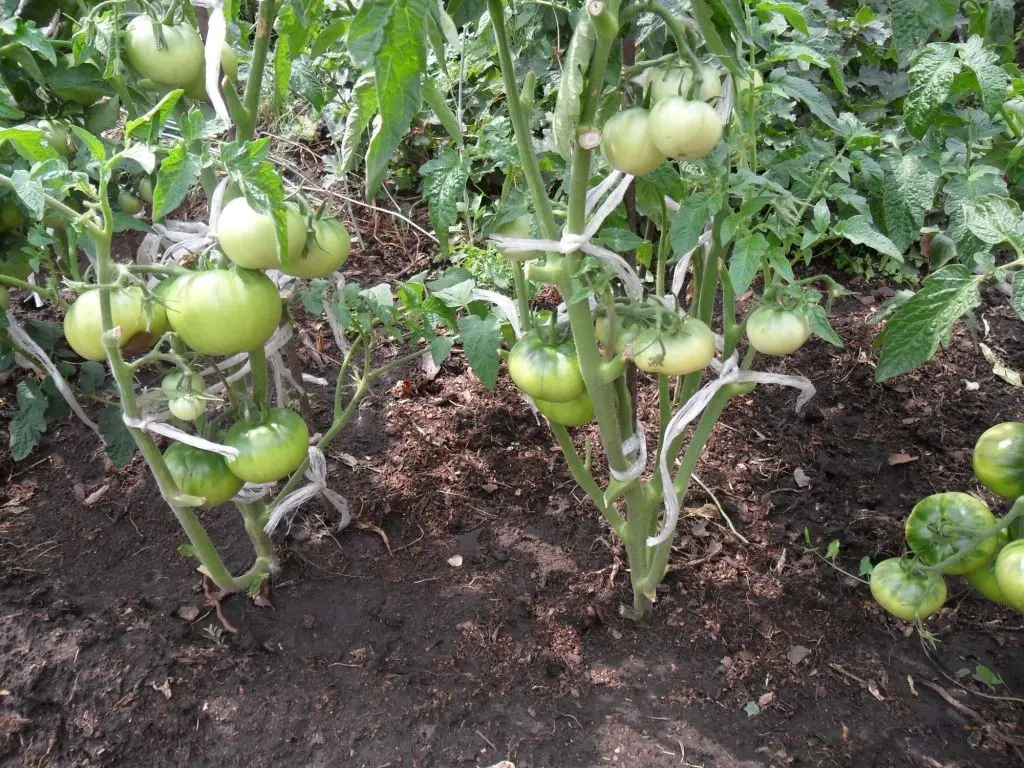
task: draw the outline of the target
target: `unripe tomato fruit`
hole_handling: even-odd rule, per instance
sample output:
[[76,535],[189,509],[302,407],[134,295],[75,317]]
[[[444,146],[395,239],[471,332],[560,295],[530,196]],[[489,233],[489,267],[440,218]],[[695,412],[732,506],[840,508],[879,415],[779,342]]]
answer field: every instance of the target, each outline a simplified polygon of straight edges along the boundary
[[69,160],[73,158],[77,149],[77,144],[75,136],[71,131],[68,123],[60,120],[42,120],[37,123],[37,127],[43,131],[48,145],[63,157]]
[[333,219],[324,219],[314,223],[313,230],[307,238],[305,250],[291,260],[288,266],[280,268],[287,274],[302,278],[321,278],[330,276],[340,268],[348,259],[350,248],[350,239],[347,230],[341,222]]
[[282,305],[278,289],[264,273],[241,269],[233,270],[215,270],[185,274],[175,279],[170,289],[167,304],[167,316],[173,329],[191,349],[206,355],[230,355],[259,348],[266,342],[278,327],[282,313]]
[[919,501],[914,507],[905,524],[905,536],[910,547],[925,565],[933,566],[969,548],[971,552],[958,562],[946,567],[943,572],[957,575],[967,573],[980,567],[992,559],[999,545],[998,537],[994,535],[975,545],[972,540],[986,529],[996,524],[996,518],[982,500],[958,491],[930,495]]
[[125,214],[134,215],[140,212],[143,206],[141,199],[127,190],[121,190],[118,195],[118,205]]
[[[656,104],[664,99],[676,96],[688,98],[693,81],[693,70],[687,66],[656,70],[652,73],[650,81],[651,95],[651,103]],[[703,65],[701,69],[702,79],[700,90],[697,98],[702,101],[708,101],[721,95],[722,87],[720,74],[713,65]]]
[[695,318],[687,317],[683,321],[680,329],[674,333],[650,328],[641,332],[632,343],[634,364],[640,369],[651,373],[669,375],[683,375],[703,369],[709,365],[714,356],[715,348],[714,334],[707,325]]
[[536,399],[533,400],[538,410],[553,423],[572,427],[585,425],[593,421],[594,417],[593,404],[585,391],[580,397],[566,402],[553,402]]
[[[998,555],[986,564],[965,574],[965,578],[976,591],[987,599],[999,605],[1011,605],[999,586],[995,570]],[[1000,552],[1007,545],[1009,538],[1004,530],[1000,535],[998,547]]]
[[773,356],[784,356],[797,351],[811,335],[811,329],[805,316],[800,313],[775,307],[761,305],[748,316],[746,324],[746,335],[752,347],[760,353]]
[[159,283],[153,290],[153,301],[144,306],[145,325],[122,347],[126,352],[136,353],[149,348],[165,333],[170,330],[170,326],[165,305],[173,279],[169,278]]
[[232,426],[223,438],[224,444],[237,449],[240,456],[226,459],[230,471],[243,480],[255,483],[274,482],[291,474],[308,455],[309,439],[308,427],[300,415],[286,408],[273,408],[257,421],[241,421]]
[[650,112],[650,135],[654,144],[661,153],[669,157],[691,160],[702,157],[710,152],[718,143],[722,134],[722,125],[714,109],[706,103],[699,101],[687,101],[684,97],[673,96],[658,102]]
[[23,213],[18,205],[12,202],[7,202],[0,210],[0,232],[10,231],[18,229],[24,224],[25,218]]
[[1010,605],[1019,611],[1024,612],[1024,540],[1016,540],[1006,545],[999,554],[995,562],[995,572],[998,585]]
[[137,190],[138,196],[148,204],[152,204],[153,200],[154,185],[151,176],[142,176],[137,183]]
[[181,443],[173,442],[164,453],[163,458],[173,479],[180,490],[185,494],[204,498],[203,507],[214,507],[233,499],[245,482],[230,471],[222,455]]
[[204,396],[204,383],[202,377],[198,374],[193,373],[185,376],[179,371],[173,371],[165,376],[161,384],[162,391],[168,398],[168,408],[174,416],[184,421],[193,421],[205,412],[207,402]]
[[[259,213],[250,206],[244,197],[232,199],[222,210],[216,226],[217,238],[221,249],[227,257],[240,266],[249,269],[278,269],[282,265],[278,257],[276,233],[273,217],[269,214]],[[306,242],[306,228],[298,209],[290,204],[286,204],[287,232],[287,251],[290,264],[295,262],[301,254]]]
[[[81,357],[88,360],[101,361],[107,358],[101,339],[102,327],[100,289],[91,289],[82,294],[68,309],[63,324],[65,337],[72,350]],[[113,325],[121,328],[120,347],[126,348],[136,335],[150,327],[143,304],[143,295],[140,288],[112,289],[110,296]]]
[[601,145],[602,153],[609,164],[620,171],[636,176],[642,176],[652,172],[659,167],[665,158],[653,143],[650,136],[650,113],[641,107],[635,107],[617,113],[606,122],[602,132]]
[[[525,214],[498,227],[495,233],[504,236],[512,238],[528,239],[533,237],[532,230],[532,216]],[[537,254],[535,251],[526,251],[500,248],[496,249],[508,259],[521,261],[535,258]]]
[[900,558],[891,558],[878,563],[874,567],[870,576],[870,589],[873,597],[879,605],[891,614],[906,621],[923,620],[941,608],[945,603],[947,596],[947,587],[941,575],[930,572],[913,572],[909,563]]
[[586,390],[571,338],[553,346],[542,340],[535,331],[523,336],[511,350],[508,360],[509,373],[516,386],[532,398],[552,402],[563,403],[573,400],[585,394]]
[[127,29],[124,47],[129,62],[142,76],[162,85],[177,87],[185,86],[195,79],[204,66],[204,45],[195,29],[187,23],[168,25],[158,24],[167,46],[161,47],[159,38],[154,35],[154,23],[151,18],[141,15],[132,19]]
[[[643,329],[641,325],[629,319],[619,318],[616,330],[614,353],[621,354],[627,346],[632,344]],[[606,315],[600,315],[595,322],[595,337],[603,346],[607,347],[609,343],[611,334],[611,325],[609,319]]]
[[1006,422],[992,427],[983,433],[976,443],[972,456],[974,474],[982,485],[1003,498],[1015,499],[1024,494],[1024,422]]

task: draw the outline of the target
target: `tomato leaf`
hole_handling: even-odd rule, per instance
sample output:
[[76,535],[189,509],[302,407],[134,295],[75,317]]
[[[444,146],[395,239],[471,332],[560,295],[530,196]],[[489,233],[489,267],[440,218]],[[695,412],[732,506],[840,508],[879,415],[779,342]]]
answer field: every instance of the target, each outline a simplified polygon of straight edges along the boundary
[[840,130],[840,123],[832,106],[828,99],[814,84],[807,80],[787,75],[785,75],[777,80],[773,78],[788,96],[804,103],[810,111],[826,125],[834,130]]
[[182,89],[175,89],[162,98],[149,112],[133,120],[128,121],[125,125],[124,132],[125,136],[138,138],[148,144],[157,144],[162,127],[171,116],[174,109],[184,92]]
[[761,259],[768,247],[767,239],[761,233],[754,233],[741,238],[736,243],[731,254],[729,264],[729,272],[734,294],[738,296],[744,293],[754,280],[761,265]]
[[926,215],[932,207],[940,174],[936,164],[929,159],[913,155],[904,155],[886,171],[883,192],[883,207],[886,231],[899,252],[904,252],[917,240]]
[[791,26],[806,36],[809,32],[806,20],[799,6],[794,3],[786,2],[783,0],[762,0],[762,2],[757,2],[756,9],[759,13],[768,12],[773,12],[782,15]]
[[964,65],[956,56],[956,48],[953,44],[935,43],[929,45],[922,53],[909,71],[911,85],[911,89],[904,102],[904,114],[907,130],[916,138],[921,139],[934,122],[939,110],[950,97],[954,81]]
[[1024,271],[1019,271],[1014,274],[1012,283],[1011,302],[1014,309],[1023,322],[1024,320]]
[[42,219],[44,212],[44,205],[45,193],[42,183],[38,180],[31,177],[27,171],[19,169],[10,174],[14,192],[21,201],[29,210],[35,219]]
[[106,149],[101,141],[95,136],[84,128],[74,124],[70,124],[70,128],[73,132],[86,147],[94,159],[101,162],[106,159]]
[[199,158],[189,152],[185,144],[181,142],[173,146],[161,163],[153,195],[153,206],[152,217],[155,222],[164,218],[178,207],[198,180],[201,169]]
[[863,576],[869,576],[873,570],[873,566],[869,557],[865,555],[861,559],[859,564],[858,575]]
[[842,340],[830,325],[825,308],[818,304],[815,304],[807,310],[807,314],[808,322],[814,334],[831,345],[841,348],[844,346]]
[[449,150],[425,163],[420,167],[420,173],[423,177],[423,194],[427,202],[432,226],[439,241],[439,256],[447,260],[450,234],[450,229],[458,222],[457,203],[463,198],[470,170],[469,159]]
[[964,73],[973,90],[980,95],[983,108],[990,115],[995,114],[1004,103],[1009,77],[1000,65],[999,56],[986,46],[981,37],[974,35],[965,43],[958,45],[958,54],[964,65]]
[[697,244],[700,237],[703,233],[708,222],[718,211],[722,205],[722,199],[720,195],[710,196],[702,191],[688,196],[673,217],[670,232],[671,244],[674,255],[678,257],[692,250]]
[[131,434],[124,423],[120,408],[114,407],[108,407],[101,412],[97,420],[98,425],[108,456],[113,464],[118,467],[124,467],[131,461],[135,454],[136,446]]
[[1009,243],[1019,250],[1024,248],[1024,217],[1019,206],[1015,201],[1005,197],[994,195],[985,195],[970,204],[964,206],[965,219],[970,232],[981,241],[990,245]]
[[945,267],[929,276],[925,281],[923,288],[899,307],[890,318],[882,335],[883,350],[877,365],[876,380],[881,381],[904,373],[930,359],[941,343],[947,342],[954,322],[968,311],[981,303],[978,281],[967,267],[957,264]]
[[50,159],[56,159],[60,157],[56,150],[49,145],[44,131],[36,127],[21,126],[0,130],[0,143],[10,141],[18,154],[30,162],[34,163]]
[[36,382],[30,379],[23,379],[17,386],[17,401],[19,408],[11,417],[9,422],[10,448],[12,457],[16,462],[28,457],[41,440],[48,426],[46,416],[47,400]]
[[891,22],[893,38],[896,46],[898,65],[902,68],[910,62],[936,29],[948,30],[942,37],[948,37],[948,31],[951,31],[960,5],[959,0],[892,0],[892,11]]
[[470,366],[487,389],[493,390],[496,384],[499,365],[499,349],[501,341],[500,325],[497,317],[491,313],[482,318],[469,313],[458,320],[458,326],[461,342]]
[[900,261],[903,259],[903,254],[890,239],[877,230],[868,218],[862,215],[857,215],[847,219],[839,221],[833,231],[853,243],[867,246],[878,252]]
[[355,166],[357,151],[362,143],[366,131],[378,107],[375,76],[372,72],[361,75],[353,87],[351,106],[345,120],[339,158],[339,173],[343,174],[352,170]]

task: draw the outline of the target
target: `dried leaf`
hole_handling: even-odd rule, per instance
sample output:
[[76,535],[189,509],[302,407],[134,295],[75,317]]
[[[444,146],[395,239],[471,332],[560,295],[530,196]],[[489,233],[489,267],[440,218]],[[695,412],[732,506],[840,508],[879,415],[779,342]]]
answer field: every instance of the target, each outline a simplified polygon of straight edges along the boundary
[[900,465],[914,462],[919,460],[920,456],[913,456],[903,453],[889,454],[888,461],[889,465],[892,466]]
[[758,700],[758,705],[763,709],[769,706],[772,702],[774,698],[774,692],[768,692],[761,695]]
[[1024,386],[1020,373],[1011,367],[989,347],[983,343],[980,346],[981,351],[986,360],[993,366],[992,373],[1012,386],[1017,387]]
[[94,505],[106,495],[110,488],[109,484],[105,484],[84,499],[83,504],[88,507]]
[[795,482],[799,488],[807,488],[810,484],[811,481],[809,476],[801,467],[797,467],[793,473]]
[[793,645],[787,652],[786,657],[793,666],[796,666],[802,662],[810,653],[810,649],[801,645]]
[[191,623],[199,617],[200,613],[199,609],[193,606],[182,606],[176,611],[176,615],[180,618]]

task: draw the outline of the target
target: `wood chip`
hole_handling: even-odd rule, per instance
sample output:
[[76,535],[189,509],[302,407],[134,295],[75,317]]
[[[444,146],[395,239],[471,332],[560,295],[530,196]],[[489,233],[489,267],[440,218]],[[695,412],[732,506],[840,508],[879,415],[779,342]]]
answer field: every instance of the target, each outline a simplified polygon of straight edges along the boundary
[[790,663],[794,666],[799,665],[810,653],[810,649],[801,645],[794,645],[787,651],[786,656]]
[[914,462],[920,459],[919,457],[903,453],[898,453],[894,454],[890,454],[888,458],[888,462],[890,466],[900,465]]

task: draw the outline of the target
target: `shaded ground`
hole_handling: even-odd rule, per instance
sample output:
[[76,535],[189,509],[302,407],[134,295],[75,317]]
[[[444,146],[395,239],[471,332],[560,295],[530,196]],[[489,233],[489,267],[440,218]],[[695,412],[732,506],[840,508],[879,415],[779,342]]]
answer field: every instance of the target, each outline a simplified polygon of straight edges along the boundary
[[[941,642],[929,657],[916,634],[881,614],[864,587],[807,551],[804,529],[822,553],[833,538],[842,542],[837,565],[855,574],[862,555],[877,560],[900,551],[903,519],[917,498],[937,490],[980,490],[970,475],[970,447],[987,425],[1024,415],[1021,394],[993,375],[962,330],[934,363],[893,383],[873,384],[866,319],[878,306],[871,296],[842,303],[835,326],[849,343],[841,352],[816,341],[778,368],[810,376],[819,393],[802,417],[792,415],[793,392],[763,388],[730,406],[698,470],[749,544],[730,536],[699,487],[688,495],[676,554],[651,621],[639,626],[617,617],[617,606],[630,597],[623,553],[566,473],[557,447],[505,382],[488,394],[456,356],[434,381],[392,379],[380,388],[330,454],[332,483],[351,501],[359,522],[336,535],[326,507],[311,506],[282,541],[284,565],[265,608],[237,596],[224,603],[225,617],[239,632],[224,632],[188,560],[175,553],[183,538],[140,463],[114,471],[82,428],[69,422],[52,429],[39,453],[19,464],[0,462],[0,761],[5,765],[136,766],[140,765],[489,766],[507,757],[519,768],[828,766],[1007,766],[1021,763],[1021,704],[965,693],[951,678],[982,663],[1006,682],[991,691],[967,675],[964,685],[1002,698],[1024,692],[1022,616],[986,604],[952,581],[949,605],[928,626]],[[1024,364],[1019,322],[1002,305],[985,309],[990,346],[1018,369]],[[248,556],[233,511],[208,512],[206,522],[239,568]]]

